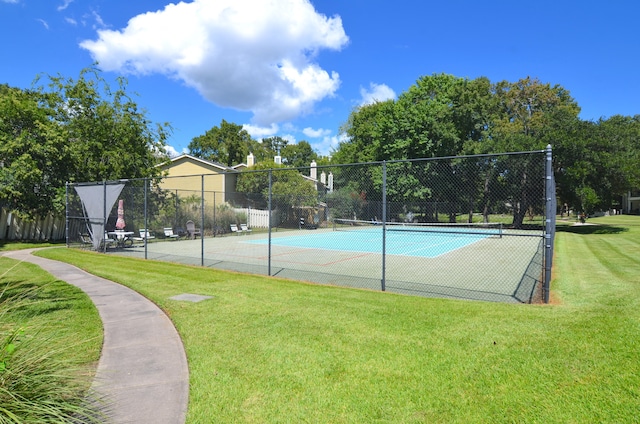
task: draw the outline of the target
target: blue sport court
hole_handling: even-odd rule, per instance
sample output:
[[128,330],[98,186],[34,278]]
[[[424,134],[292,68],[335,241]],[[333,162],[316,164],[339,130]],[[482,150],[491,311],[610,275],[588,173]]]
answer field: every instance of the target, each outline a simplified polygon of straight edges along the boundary
[[[386,253],[390,255],[429,258],[434,258],[465,247],[487,238],[496,233],[478,233],[434,232],[415,230],[408,227],[404,230],[386,230]],[[369,228],[344,231],[336,231],[313,233],[307,231],[302,235],[279,237],[272,237],[272,246],[293,247],[305,249],[314,249],[366,253],[382,253],[383,235],[382,227],[373,229]],[[268,239],[246,241],[252,244],[268,244]]]

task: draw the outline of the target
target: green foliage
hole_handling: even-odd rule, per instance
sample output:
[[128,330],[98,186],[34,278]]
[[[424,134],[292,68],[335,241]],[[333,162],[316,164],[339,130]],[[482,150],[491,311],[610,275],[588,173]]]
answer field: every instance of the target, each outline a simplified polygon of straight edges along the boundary
[[[149,227],[161,230],[165,227],[167,222],[174,222],[176,227],[185,230],[184,226],[188,220],[192,220],[198,228],[201,226],[202,219],[201,212],[201,197],[197,195],[192,195],[188,196],[181,196],[175,197],[168,202],[167,206],[160,215],[154,217],[154,223]],[[232,206],[227,203],[223,203],[215,205],[215,212],[209,209],[204,218],[204,229],[214,229],[216,234],[225,233],[230,232],[230,224],[239,224],[247,222],[246,214],[242,213],[238,213],[233,210]]]
[[238,176],[236,191],[244,194],[253,202],[253,206],[257,208],[265,208],[268,202],[269,188],[269,173],[272,173],[272,200],[275,206],[287,211],[290,207],[313,206],[317,205],[318,194],[312,182],[308,181],[296,169],[289,169],[284,166],[265,161],[258,164]]
[[333,218],[348,219],[362,219],[362,213],[363,209],[366,204],[366,196],[364,192],[358,192],[351,188],[347,187],[342,189],[331,192],[327,194],[327,205]]
[[216,229],[217,233],[226,233],[230,232],[230,225],[233,224],[239,225],[243,223],[247,223],[247,218],[245,213],[236,213],[228,203],[224,203],[216,206],[215,214],[208,213],[205,217],[205,228],[212,228]]
[[282,150],[288,145],[288,140],[278,136],[272,136],[274,137],[263,138],[260,142],[253,146],[252,152],[254,153],[257,163],[265,161],[269,162],[273,162],[275,155],[282,154]]
[[84,69],[77,80],[60,76],[48,76],[48,84],[36,86],[32,91],[0,86],[0,181],[0,202],[23,217],[32,217],[64,210],[65,182],[82,182],[158,176],[160,171],[155,165],[165,158],[164,149],[169,125],[152,124],[127,93],[125,80],[119,78],[113,90],[96,69]]
[[[317,206],[318,198],[318,193],[312,182],[307,180],[296,170],[283,168],[273,172],[274,178],[272,185],[272,198],[275,203],[285,210],[290,207],[313,206]],[[265,198],[269,195],[268,187],[262,193]]]
[[78,296],[79,290],[60,282],[52,282],[46,273],[31,265],[25,266],[18,262],[0,259],[0,357],[0,423],[101,423],[105,419],[94,409],[102,403],[97,398],[92,405],[88,393],[93,371],[86,365],[93,363],[99,355],[101,327],[97,313],[86,296]]
[[188,147],[191,155],[230,166],[245,162],[246,158],[255,142],[251,138],[248,132],[240,125],[228,122],[223,119],[219,127],[215,126],[209,130],[203,135],[193,138]]
[[282,160],[287,166],[297,168],[309,167],[312,161],[316,160],[318,157],[317,153],[313,150],[310,144],[306,141],[302,140],[294,144],[288,144],[281,149]]
[[[333,154],[333,163],[356,163],[388,160],[539,150],[552,145],[559,201],[581,209],[583,200],[589,199],[589,207],[606,209],[617,204],[619,197],[633,187],[640,185],[640,145],[636,142],[640,136],[640,116],[628,117],[616,116],[596,122],[581,121],[578,116],[580,108],[564,87],[541,82],[537,79],[528,77],[515,82],[503,81],[492,83],[484,77],[471,80],[443,74],[422,77],[396,100],[390,100],[360,107],[354,110],[341,130],[347,137]],[[508,178],[498,181],[506,165],[499,162],[487,163],[481,174],[485,179],[485,184],[476,186],[476,195],[468,191],[458,193],[458,197],[438,200],[469,205],[472,198],[484,198],[485,213],[492,187],[498,185],[511,192],[515,227],[521,225],[526,211],[530,209],[532,199],[525,194],[531,189],[533,168],[525,161],[516,165],[509,159],[512,170]],[[431,194],[424,192],[423,179],[417,178],[413,181],[403,173],[396,173],[397,185],[390,197],[403,201],[410,201],[410,197],[425,198]],[[370,199],[376,196],[377,187],[376,176],[362,173],[354,179]],[[442,168],[433,170],[430,181],[436,187],[455,174],[458,179],[460,170]],[[586,188],[592,195],[585,197]]]
[[554,162],[555,171],[558,180],[561,197],[567,203],[578,209],[584,209],[584,189],[588,187],[594,196],[588,196],[595,202],[589,206],[590,210],[607,209],[612,206],[619,208],[618,202],[620,195],[640,185],[640,168],[636,165],[640,159],[640,150],[637,141],[640,137],[640,115],[633,117],[625,117],[617,115],[606,119],[601,119],[596,122],[582,122],[572,129],[571,137],[566,137],[567,141],[554,149],[554,154],[557,158]]
[[581,211],[584,211],[587,215],[595,212],[595,206],[599,204],[599,199],[595,191],[590,187],[581,187],[576,190],[576,193],[580,200]]
[[4,203],[10,210],[23,211],[26,216],[31,212],[44,215],[53,209],[55,196],[60,188],[64,189],[64,183],[70,171],[71,157],[65,147],[65,140],[60,136],[58,127],[52,119],[51,111],[39,106],[40,98],[38,93],[31,91],[24,91],[0,85],[0,202]]

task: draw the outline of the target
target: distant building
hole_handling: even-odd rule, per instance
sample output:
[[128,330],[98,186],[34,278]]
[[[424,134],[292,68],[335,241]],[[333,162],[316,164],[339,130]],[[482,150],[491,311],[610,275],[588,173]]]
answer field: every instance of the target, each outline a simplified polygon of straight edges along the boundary
[[247,164],[239,164],[232,167],[195,157],[184,153],[159,167],[166,172],[166,177],[161,180],[160,187],[165,190],[174,191],[177,196],[184,197],[193,195],[200,197],[204,189],[205,204],[219,204],[233,201],[238,175],[240,171],[247,168]]
[[630,191],[623,197],[622,205],[623,213],[630,214],[640,214],[640,187]]

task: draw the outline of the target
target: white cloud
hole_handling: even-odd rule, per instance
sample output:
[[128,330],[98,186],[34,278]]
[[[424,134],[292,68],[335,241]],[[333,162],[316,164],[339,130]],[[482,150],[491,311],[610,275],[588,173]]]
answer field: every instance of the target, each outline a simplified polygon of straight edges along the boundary
[[65,21],[70,24],[74,26],[77,26],[77,21],[75,19],[67,17],[65,17]]
[[48,30],[49,29],[49,25],[48,25],[47,21],[46,21],[42,19],[35,19],[39,22],[44,26],[44,28]]
[[94,30],[99,29],[104,29],[108,27],[108,25],[104,22],[102,18],[97,12],[93,11],[92,12],[90,16],[91,17],[95,20],[95,24],[91,25]]
[[265,137],[269,137],[275,135],[279,130],[279,126],[276,124],[272,124],[268,127],[262,127],[249,124],[244,124],[243,129],[247,131],[251,136],[252,138],[256,139],[260,139]]
[[309,0],[266,1],[262,0],[195,0],[190,3],[169,4],[162,10],[141,14],[130,19],[127,26],[119,31],[99,30],[97,40],[85,40],[79,45],[87,49],[104,70],[144,75],[158,73],[180,80],[199,91],[204,98],[220,106],[254,113],[252,123],[263,126],[289,120],[311,111],[315,103],[334,95],[340,84],[339,74],[322,69],[316,61],[317,53],[323,49],[339,50],[349,42],[339,16],[330,17],[317,13]]
[[360,92],[362,99],[360,100],[359,105],[362,106],[375,103],[376,102],[380,102],[396,98],[396,94],[391,88],[384,84],[370,83],[368,90],[362,87],[360,88]]
[[15,4],[19,3],[19,0],[1,0],[2,2],[11,4]]
[[327,156],[331,154],[332,151],[336,150],[341,142],[346,140],[347,136],[343,134],[338,135],[330,136],[324,136],[320,142],[310,143],[313,149],[323,156]]
[[309,127],[305,127],[302,132],[306,136],[312,138],[316,138],[325,137],[331,134],[331,130],[319,128],[320,129],[314,129]]
[[174,158],[180,156],[182,153],[177,150],[176,149],[176,148],[172,146],[167,145],[163,147],[167,152],[170,158]]
[[74,0],[64,0],[62,5],[61,5],[57,7],[57,11],[61,11],[67,9],[68,7]]
[[282,134],[284,135],[280,135],[280,137],[288,142],[288,144],[296,144],[297,142],[297,140],[295,136],[291,134]]

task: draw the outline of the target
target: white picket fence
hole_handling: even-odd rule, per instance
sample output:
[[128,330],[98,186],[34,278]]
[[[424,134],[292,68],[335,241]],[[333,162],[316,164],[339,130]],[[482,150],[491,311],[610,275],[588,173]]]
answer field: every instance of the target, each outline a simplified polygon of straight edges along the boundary
[[[249,208],[234,208],[235,213],[245,214],[247,218],[247,223],[249,228],[269,228],[269,211]],[[275,225],[275,216],[272,220],[272,225]]]
[[65,239],[65,217],[55,217],[51,215],[33,220],[26,220],[19,218],[5,209],[0,209],[0,240],[47,240],[56,241]]

